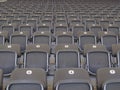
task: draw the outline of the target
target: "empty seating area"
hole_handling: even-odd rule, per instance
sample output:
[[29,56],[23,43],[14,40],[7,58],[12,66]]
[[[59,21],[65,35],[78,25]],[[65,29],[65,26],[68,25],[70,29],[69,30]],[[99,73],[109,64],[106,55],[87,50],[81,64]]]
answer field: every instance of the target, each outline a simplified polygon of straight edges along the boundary
[[120,86],[120,39],[120,0],[8,0],[8,1],[0,3],[0,90],[114,90],[119,90]]

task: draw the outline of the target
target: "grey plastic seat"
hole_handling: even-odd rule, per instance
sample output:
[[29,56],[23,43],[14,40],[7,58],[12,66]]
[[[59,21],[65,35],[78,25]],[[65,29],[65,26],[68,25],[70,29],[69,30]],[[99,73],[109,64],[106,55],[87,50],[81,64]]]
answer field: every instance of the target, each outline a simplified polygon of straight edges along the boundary
[[33,18],[30,18],[26,20],[26,23],[31,25],[36,26],[37,22],[37,20]]
[[38,25],[37,26],[37,31],[47,31],[51,32],[51,26],[49,24],[43,23]]
[[82,22],[78,19],[71,19],[73,20],[69,20],[69,22],[71,26],[75,26],[76,24],[80,24]]
[[9,14],[6,16],[4,17],[8,20],[8,24],[10,22],[14,19],[14,15],[9,15]]
[[110,25],[107,30],[108,31],[110,31],[116,34],[117,35],[119,35],[120,31],[120,28],[118,26],[114,25]]
[[92,86],[88,72],[86,70],[78,68],[64,68],[62,69],[57,69],[59,70],[55,71],[54,82],[53,81],[54,86],[54,90],[75,90],[73,89],[80,90],[93,90],[92,87]]
[[18,17],[19,18],[24,22],[25,22],[28,17],[28,16],[23,14],[19,14]]
[[8,36],[10,36],[15,30],[14,25],[12,24],[6,24],[2,26],[2,31],[7,31],[8,32]]
[[76,24],[71,26],[72,30],[74,36],[77,36],[77,33],[80,31],[87,31],[85,29],[85,25],[81,24]]
[[55,20],[65,20],[66,19],[66,15],[65,14],[61,15],[59,14],[60,15],[56,14],[55,16]]
[[32,14],[28,17],[31,18],[32,18],[37,21],[37,24],[39,22],[40,18],[40,16],[35,14]]
[[90,17],[89,15],[82,15],[82,23],[85,24],[86,20],[91,18]]
[[29,37],[33,32],[33,28],[31,24],[22,24],[24,25],[19,25],[19,31],[25,32],[24,31],[30,32],[29,33]]
[[55,23],[58,24],[68,25],[67,24],[67,20],[65,19],[59,18],[61,19],[56,19]]
[[33,18],[30,18],[26,20],[26,24],[27,24],[31,25],[31,28],[35,30],[36,28],[37,23],[38,25],[38,21],[37,20]]
[[90,31],[94,32],[94,33],[98,39],[98,33],[99,31],[103,31],[103,29],[100,25],[96,25],[94,24],[90,27]]
[[68,31],[68,26],[63,23],[61,23],[54,26],[54,33],[56,33],[56,31],[66,31],[64,32]]
[[21,25],[23,22],[20,18],[16,18],[11,21],[11,22],[14,26],[17,31],[20,24]]
[[109,20],[103,19],[101,20],[100,20],[99,24],[102,26],[103,30],[107,30],[108,27],[110,23]]
[[0,48],[0,50],[4,50],[5,49],[15,51],[17,53],[18,57],[22,55],[21,54],[20,45],[18,44],[6,44],[2,45],[1,43]]
[[29,44],[28,46],[27,44],[26,50],[24,56],[24,67],[27,68],[41,68],[45,70],[46,71],[48,71],[49,58],[50,52],[50,47],[48,45],[42,44],[38,45],[40,44]]
[[47,85],[46,80],[46,73],[43,69],[29,68],[24,68],[20,69],[15,69],[12,73],[10,78],[10,82],[7,84],[6,89],[7,90],[46,90]]
[[51,45],[51,33],[48,31],[37,31],[33,33],[33,44],[44,44]]
[[120,20],[119,19],[115,19],[114,21],[114,25],[118,25],[116,26],[120,27]]
[[57,45],[60,44],[74,44],[74,38],[72,32],[69,32],[57,31],[55,35],[56,39],[56,43]]
[[98,36],[100,39],[102,44],[106,46],[106,47],[110,52],[112,49],[112,44],[118,44],[118,36],[114,33],[109,31],[103,32],[105,31],[100,31],[99,33],[98,31]]
[[[93,50],[93,48],[95,52],[96,49],[96,51],[101,50],[107,50],[105,46],[101,44],[86,44],[85,46],[84,44],[84,49],[83,54],[86,55],[87,53],[88,52]],[[94,48],[94,47],[95,47],[96,48]]]
[[86,32],[82,31],[81,31],[77,33],[77,37],[79,38],[79,46],[82,51],[83,49],[85,44],[96,44],[96,38],[95,34],[91,31]]
[[19,25],[23,23],[21,19],[19,18],[15,18],[17,19],[14,19],[10,22],[13,24]]
[[55,54],[56,58],[55,56],[56,60],[56,69],[61,68],[79,68],[81,64],[79,63],[81,63],[80,59],[81,61],[79,50],[77,45],[72,44],[66,45],[62,44],[58,44],[55,48]]
[[102,16],[100,15],[96,15],[93,17],[96,21],[96,23],[100,23],[99,22],[102,18]]
[[0,26],[5,25],[3,24],[8,24],[8,20],[5,18],[1,18],[0,21]]
[[119,80],[120,76],[120,68],[102,68],[98,70],[97,73],[97,86],[98,90],[119,90],[120,86],[120,78]]
[[110,53],[109,53],[105,47],[106,46],[100,45],[95,45],[89,44],[91,45],[86,45],[84,48],[85,52],[84,50],[84,53],[86,57],[86,68],[90,74],[95,75],[96,75],[96,73],[99,68],[110,67],[111,67]]
[[44,19],[42,19],[41,23],[44,24],[49,25],[47,26],[52,26],[53,22],[52,19],[46,18]]
[[28,42],[29,32],[27,31],[20,31],[22,32],[17,31],[13,33],[10,37],[10,44],[19,44],[21,49],[21,52],[24,52],[25,49],[27,44],[28,44]]
[[86,29],[89,30],[92,25],[96,23],[94,19],[88,19],[85,21]]
[[0,49],[1,47],[0,52],[0,69],[2,69],[3,70],[3,74],[6,76],[10,75],[13,70],[17,67],[17,52],[13,49],[8,49],[11,48],[11,45],[9,45],[6,47],[3,46],[3,48],[1,45]]

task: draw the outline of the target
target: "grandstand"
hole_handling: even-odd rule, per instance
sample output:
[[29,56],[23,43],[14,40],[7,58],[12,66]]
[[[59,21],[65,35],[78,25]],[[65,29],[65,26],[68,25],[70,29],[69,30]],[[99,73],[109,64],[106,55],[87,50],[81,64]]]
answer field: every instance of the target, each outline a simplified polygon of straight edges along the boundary
[[3,1],[5,0],[0,0],[0,90],[120,90],[120,28],[120,0],[11,0]]

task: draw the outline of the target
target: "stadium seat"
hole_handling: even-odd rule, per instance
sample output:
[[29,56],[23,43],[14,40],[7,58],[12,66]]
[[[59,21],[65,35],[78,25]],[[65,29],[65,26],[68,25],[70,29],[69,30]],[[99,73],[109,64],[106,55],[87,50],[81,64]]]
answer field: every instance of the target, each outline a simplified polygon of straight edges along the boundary
[[10,44],[19,44],[21,49],[21,52],[25,52],[24,51],[28,42],[28,40],[29,32],[25,31],[22,32],[21,30],[21,32],[17,31],[13,33],[10,37]]
[[91,28],[89,27],[96,23],[94,19],[88,19],[85,21],[86,29],[89,30]]
[[8,36],[10,36],[15,30],[14,25],[12,24],[6,24],[2,25],[2,31],[4,31],[8,32]]
[[86,44],[96,44],[96,37],[94,33],[90,31],[87,32],[81,31],[77,33],[77,37],[79,38],[79,46],[82,51],[84,46]]
[[62,23],[55,25],[54,28],[54,33],[56,33],[56,31],[66,31],[64,32],[68,31],[68,26],[66,24]]
[[5,25],[3,24],[8,24],[8,20],[5,18],[1,18],[0,21],[0,26]]
[[73,34],[73,35],[77,37],[77,33],[80,31],[86,31],[85,26],[86,25],[80,24],[76,24],[71,26]]
[[82,90],[94,90],[92,89],[92,85],[90,79],[90,78],[87,71],[83,69],[75,68],[68,68],[70,69],[66,68],[62,68],[64,69],[58,69],[55,73],[54,80],[53,85],[54,83],[54,90],[71,90],[75,89]]
[[22,24],[24,25],[19,25],[19,31],[25,32],[24,31],[30,32],[29,33],[30,36],[33,32],[33,28],[31,24]]
[[51,45],[51,33],[48,31],[37,31],[33,33],[33,43],[36,44],[44,44]]
[[105,20],[104,19],[100,20],[99,24],[102,26],[103,30],[107,30],[108,27],[110,23],[109,20]]
[[74,44],[74,38],[72,32],[68,32],[56,31],[55,38],[56,36],[56,45],[61,44]]
[[47,31],[51,32],[51,28],[52,28],[49,24],[43,23],[42,24],[38,24],[37,27],[37,31]]
[[29,44],[28,46],[27,44],[26,50],[24,56],[24,67],[27,68],[41,68],[45,70],[46,71],[48,71],[49,61],[50,49],[48,45],[42,44],[39,45],[35,44]]
[[56,64],[56,69],[59,68],[71,68],[69,67],[74,68],[79,68],[81,64],[80,65],[80,60],[81,60],[79,51],[78,46],[77,46],[73,44],[74,45],[69,44],[71,45],[63,45],[65,44],[61,45],[63,44],[59,45],[61,44],[57,45],[55,48],[55,52]]
[[98,90],[115,90],[113,89],[118,90],[119,90],[120,84],[119,86],[120,82],[120,79],[119,81],[120,76],[119,78],[120,70],[119,68],[102,68],[98,70],[97,73],[97,86]]
[[7,84],[6,89],[7,90],[34,90],[32,89],[37,90],[46,90],[46,84],[47,86],[46,79],[46,72],[45,71],[41,69],[29,68],[30,69],[26,68],[27,69],[21,68],[23,69],[15,69],[12,73],[10,78],[10,82]]
[[94,33],[98,39],[98,32],[103,31],[103,29],[100,25],[96,25],[94,24],[90,27],[90,31],[94,32]]
[[46,18],[41,20],[41,24],[45,24],[49,26],[52,26],[53,22],[53,20],[51,19]]
[[110,53],[109,53],[105,47],[106,46],[100,45],[94,45],[90,44],[92,45],[86,45],[84,48],[85,52],[84,50],[84,53],[86,57],[86,62],[87,60],[86,64],[86,68],[90,74],[95,75],[96,75],[97,70],[100,68],[107,67],[111,67]]
[[117,35],[119,35],[120,31],[119,27],[115,25],[110,25],[107,30],[108,31],[110,31],[116,34]]
[[101,31],[99,32],[98,33],[98,37],[100,38],[101,42],[101,44],[105,45],[108,50],[111,51],[112,49],[112,44],[118,44],[118,36],[114,33],[109,31],[105,32],[106,31]]
[[12,46],[10,45],[6,46],[8,47],[1,46],[0,53],[0,69],[4,70],[3,71],[3,74],[6,76],[10,75],[13,70],[17,67],[17,52],[14,48],[12,49],[11,50]]

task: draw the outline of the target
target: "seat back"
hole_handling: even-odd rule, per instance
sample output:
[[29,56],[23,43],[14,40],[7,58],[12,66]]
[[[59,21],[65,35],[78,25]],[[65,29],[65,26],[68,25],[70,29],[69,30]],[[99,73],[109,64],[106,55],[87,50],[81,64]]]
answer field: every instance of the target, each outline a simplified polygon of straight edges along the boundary
[[57,45],[55,49],[56,49],[56,67],[59,68],[67,68],[74,67],[75,68],[80,67],[80,59],[78,47],[75,45]]
[[3,71],[3,74],[6,75],[10,75],[10,74],[17,66],[17,53],[15,51],[6,49],[1,49],[0,52],[0,67]]
[[107,67],[111,67],[110,60],[110,54],[106,51],[91,51],[87,53],[87,58],[86,56],[87,60],[87,66],[88,70],[91,74],[96,75],[96,71],[100,68]]
[[48,45],[43,45],[45,44],[39,45],[33,45],[35,44],[31,45],[33,44],[29,45],[26,47],[26,51],[24,57],[24,67],[27,68],[41,68],[45,70],[46,71],[48,71],[48,63],[49,59],[50,49]]
[[118,42],[118,36],[114,34],[115,33],[108,31],[110,32],[101,32],[103,31],[99,32],[99,35],[101,39],[101,43],[106,46],[106,47],[110,52],[112,49],[112,44],[117,44]]
[[89,44],[96,44],[96,37],[94,33],[90,31],[88,32],[81,32],[83,31],[77,33],[79,34],[77,35],[79,39],[79,45],[81,49],[82,51],[84,47],[84,45]]
[[74,42],[74,40],[72,32],[66,32],[58,31],[60,32],[57,31],[55,35],[56,37],[56,44],[73,44]]
[[118,90],[119,90],[120,86],[120,78],[119,80],[120,76],[120,69],[118,68],[102,68],[98,70],[97,73],[97,86],[98,90],[102,90],[100,89],[107,90],[115,90],[113,89]]
[[36,44],[46,44],[50,45],[51,43],[51,33],[48,31],[36,31],[33,35],[33,43]]
[[71,90],[75,89],[80,90],[92,90],[92,87],[90,79],[88,74],[87,71],[86,71],[82,69],[75,68],[71,68],[67,69],[69,68],[65,68],[63,69],[59,69],[55,72],[54,83],[54,89],[57,90],[69,90],[67,89]]
[[44,90],[46,87],[46,72],[45,71],[41,69],[29,68],[30,69],[27,68],[25,69],[15,69],[12,73],[11,77],[9,78],[11,78],[10,82],[7,86],[7,90],[34,90],[32,89],[37,90]]
[[10,39],[10,43],[13,44],[19,44],[22,52],[25,50],[28,40],[28,34],[29,36],[28,32],[24,31],[25,32],[15,32],[11,35]]

